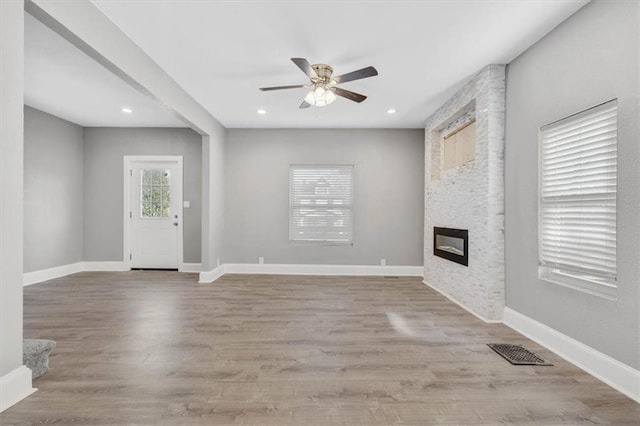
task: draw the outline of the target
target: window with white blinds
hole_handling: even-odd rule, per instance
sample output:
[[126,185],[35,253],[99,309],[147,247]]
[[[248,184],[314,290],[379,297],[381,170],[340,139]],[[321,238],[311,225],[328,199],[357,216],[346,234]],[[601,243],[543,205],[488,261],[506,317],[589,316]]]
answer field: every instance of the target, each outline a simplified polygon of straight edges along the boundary
[[290,241],[297,241],[329,243],[351,243],[353,239],[353,165],[291,165],[290,170]]
[[600,290],[604,287],[615,288],[616,272],[616,204],[617,182],[617,101],[613,100],[541,128],[539,257],[541,277],[569,285]]

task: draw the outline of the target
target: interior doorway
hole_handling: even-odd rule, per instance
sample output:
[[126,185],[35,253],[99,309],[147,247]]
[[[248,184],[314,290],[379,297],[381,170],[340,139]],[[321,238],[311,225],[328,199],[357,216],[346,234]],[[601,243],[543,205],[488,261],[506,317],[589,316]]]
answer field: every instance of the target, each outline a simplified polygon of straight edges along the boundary
[[124,156],[124,163],[124,252],[124,261],[130,268],[151,269],[183,269],[183,156]]

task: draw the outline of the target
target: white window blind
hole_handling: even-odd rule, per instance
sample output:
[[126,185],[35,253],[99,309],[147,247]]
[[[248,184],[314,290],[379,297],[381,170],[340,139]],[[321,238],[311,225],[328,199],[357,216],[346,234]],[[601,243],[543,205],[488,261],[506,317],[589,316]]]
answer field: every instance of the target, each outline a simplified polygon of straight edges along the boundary
[[616,277],[616,209],[617,175],[617,101],[614,100],[545,126],[541,129],[539,257],[542,274],[548,273],[564,275],[598,284],[614,285]]
[[290,241],[301,241],[337,243],[351,243],[353,238],[353,165],[331,165],[327,166],[307,165],[291,165],[290,170]]

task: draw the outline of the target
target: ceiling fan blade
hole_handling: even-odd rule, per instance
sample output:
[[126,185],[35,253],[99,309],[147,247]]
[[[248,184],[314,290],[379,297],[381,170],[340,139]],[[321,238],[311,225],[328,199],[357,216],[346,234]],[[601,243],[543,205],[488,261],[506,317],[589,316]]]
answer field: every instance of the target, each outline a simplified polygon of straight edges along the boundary
[[310,63],[304,58],[291,58],[292,61],[311,79],[318,78],[318,76],[314,70],[313,69]]
[[355,102],[360,103],[364,101],[364,100],[368,97],[348,90],[342,89],[338,87],[334,87],[332,90],[334,91],[336,95],[340,96]]
[[377,71],[374,67],[371,66],[364,68],[344,74],[333,78],[337,84],[360,79],[371,77],[378,75]]
[[299,109],[303,109],[308,108],[312,105],[309,103],[305,101],[307,100],[303,100],[302,104],[299,107]]
[[266,87],[258,89],[261,91],[268,91],[279,90],[288,89],[301,88],[306,86],[304,85],[290,85],[286,86],[282,86]]

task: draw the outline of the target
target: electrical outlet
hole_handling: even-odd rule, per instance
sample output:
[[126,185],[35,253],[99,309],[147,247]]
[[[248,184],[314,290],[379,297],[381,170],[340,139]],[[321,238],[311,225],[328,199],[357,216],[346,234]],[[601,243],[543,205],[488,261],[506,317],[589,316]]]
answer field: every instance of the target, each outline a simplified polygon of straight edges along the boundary
[[217,261],[217,266],[220,266],[220,259],[218,256]]
[[386,260],[385,258],[381,258],[380,260],[380,264],[381,266],[385,266],[386,264]]
[[264,264],[264,257],[259,257],[258,259],[258,263],[260,264]]

